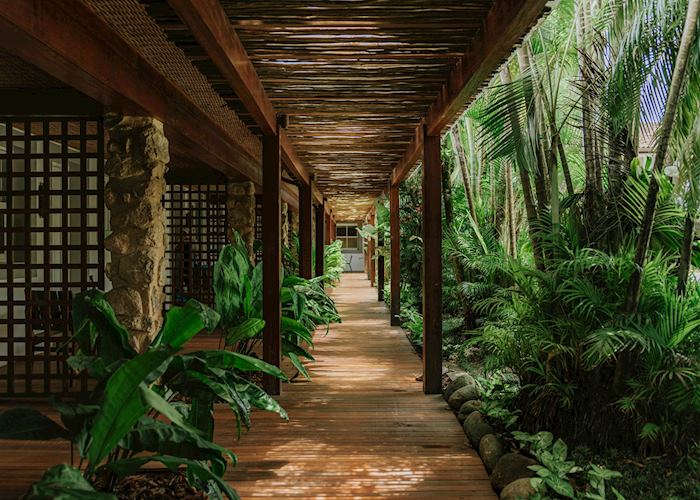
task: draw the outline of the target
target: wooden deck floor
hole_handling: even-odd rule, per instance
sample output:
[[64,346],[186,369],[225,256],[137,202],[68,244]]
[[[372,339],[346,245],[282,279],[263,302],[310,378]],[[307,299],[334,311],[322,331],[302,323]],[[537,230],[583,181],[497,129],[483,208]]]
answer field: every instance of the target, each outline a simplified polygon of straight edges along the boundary
[[[324,499],[375,498],[494,499],[487,475],[476,452],[466,446],[462,430],[441,396],[424,396],[417,378],[421,370],[420,363],[401,329],[389,327],[387,308],[376,300],[376,292],[362,274],[346,274],[333,293],[344,323],[332,326],[329,335],[317,334],[315,354],[317,361],[310,365],[312,382],[299,381],[283,386],[280,401],[289,413],[290,421],[286,423],[270,413],[256,412],[253,416],[252,430],[237,443],[230,412],[220,409],[217,421],[217,442],[232,448],[239,457],[238,467],[228,469],[227,475],[242,498],[285,498]],[[70,459],[64,443],[17,443],[0,441],[0,498],[17,498],[48,466]]]

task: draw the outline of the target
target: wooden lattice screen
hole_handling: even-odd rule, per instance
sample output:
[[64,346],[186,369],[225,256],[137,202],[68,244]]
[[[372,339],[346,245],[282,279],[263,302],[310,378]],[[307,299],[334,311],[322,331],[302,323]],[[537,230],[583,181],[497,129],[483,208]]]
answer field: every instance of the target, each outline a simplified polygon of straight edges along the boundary
[[166,310],[173,305],[180,305],[192,298],[210,306],[214,306],[214,296],[212,286],[213,269],[221,249],[227,243],[226,190],[225,184],[169,184],[163,202],[167,215],[167,230],[169,245],[166,254],[166,267],[165,306]]
[[103,243],[105,234],[103,129],[101,120],[78,117],[30,117],[16,118],[0,117],[0,223],[3,227],[0,242],[0,396],[41,396],[79,392],[87,389],[87,378],[77,379],[66,363],[66,358],[75,351],[68,339],[72,336],[71,301],[73,295],[88,288],[105,288],[105,255]]

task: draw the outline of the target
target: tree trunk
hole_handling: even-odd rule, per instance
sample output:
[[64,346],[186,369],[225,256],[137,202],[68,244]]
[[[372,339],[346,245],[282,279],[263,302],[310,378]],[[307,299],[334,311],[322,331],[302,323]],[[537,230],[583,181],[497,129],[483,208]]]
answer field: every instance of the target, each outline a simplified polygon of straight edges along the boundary
[[517,257],[517,234],[515,216],[515,204],[512,174],[512,169],[509,161],[504,162],[506,190],[506,202],[505,206],[506,212],[506,222],[508,226],[508,253],[515,258]]
[[467,159],[463,147],[460,136],[455,127],[451,131],[451,141],[460,169],[466,199],[470,213],[476,223],[476,213],[472,188],[469,174],[467,170]]
[[681,296],[685,295],[691,264],[694,238],[695,219],[689,211],[686,216],[684,227],[684,235],[678,267],[678,273],[677,294]]
[[599,194],[597,190],[597,177],[595,155],[594,131],[591,122],[591,102],[590,98],[591,88],[590,70],[587,55],[583,52],[587,45],[587,17],[585,4],[587,0],[577,0],[575,4],[576,12],[576,38],[578,51],[579,75],[583,87],[581,104],[582,110],[582,129],[584,152],[585,176],[584,198],[585,220],[587,225],[596,220],[599,201]]
[[529,55],[524,45],[516,50],[519,67],[521,74],[521,78],[527,78],[530,82],[531,94],[525,96],[526,100],[527,118],[527,127],[530,137],[534,139],[533,152],[536,159],[535,186],[537,197],[537,205],[540,213],[546,210],[549,203],[549,196],[546,179],[547,175],[546,156],[541,146],[540,133],[540,126],[536,111],[535,92],[535,83],[533,79]]
[[464,124],[466,131],[467,140],[469,155],[469,171],[472,177],[471,180],[472,193],[478,190],[479,178],[479,173],[481,160],[475,151],[477,151],[476,142],[474,135],[474,130],[472,122],[469,117],[465,117]]
[[[689,0],[686,18],[669,89],[665,112],[659,128],[657,146],[654,162],[654,169],[657,174],[663,172],[674,119],[685,75],[690,49],[694,41],[700,7],[700,0]],[[653,225],[659,188],[656,178],[652,175],[650,182],[643,219],[637,243],[635,258],[635,267],[628,286],[625,308],[629,314],[636,312],[639,302],[643,272],[643,267],[645,263]]]
[[[543,255],[540,247],[536,230],[536,226],[538,222],[538,215],[533,198],[531,182],[527,167],[527,165],[522,164],[523,154],[518,154],[518,170],[528,222],[528,227],[529,235],[533,251],[534,261],[538,270],[545,270]],[[522,143],[522,135],[518,118],[512,109],[510,115],[511,133],[515,136],[518,143],[516,148],[521,149],[524,147]],[[500,78],[503,84],[507,84],[511,82],[510,70],[507,65],[501,70]]]
[[452,197],[451,180],[451,174],[450,167],[452,164],[447,157],[443,153],[441,162],[442,170],[442,192],[445,220],[447,228],[452,229],[454,221],[454,213]]
[[565,150],[560,136],[557,131],[553,136],[559,156],[559,160],[561,164],[567,189],[568,195],[573,195],[575,191],[572,180]]

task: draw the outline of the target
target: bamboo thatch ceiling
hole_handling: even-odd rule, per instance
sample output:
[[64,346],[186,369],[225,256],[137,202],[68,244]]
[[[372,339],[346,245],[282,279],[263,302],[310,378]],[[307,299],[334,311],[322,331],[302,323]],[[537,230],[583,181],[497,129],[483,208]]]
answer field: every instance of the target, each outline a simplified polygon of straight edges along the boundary
[[[242,42],[276,110],[289,116],[288,135],[302,161],[316,174],[320,191],[330,199],[339,220],[356,220],[362,218],[378,194],[386,188],[391,172],[405,151],[416,126],[438,94],[450,71],[467,48],[492,4],[492,0],[402,0],[258,0],[236,1],[222,0],[221,4]],[[224,79],[184,25],[164,0],[142,0],[153,17],[207,78],[231,108],[257,133],[255,125]]]

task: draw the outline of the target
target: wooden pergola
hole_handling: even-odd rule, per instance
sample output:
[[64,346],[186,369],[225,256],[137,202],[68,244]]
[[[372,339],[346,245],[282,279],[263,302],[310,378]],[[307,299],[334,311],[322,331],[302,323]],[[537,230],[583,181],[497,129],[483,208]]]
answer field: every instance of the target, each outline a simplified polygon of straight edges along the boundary
[[[283,201],[299,211],[300,271],[305,278],[323,273],[323,247],[336,222],[361,221],[379,195],[388,190],[391,213],[391,323],[397,321],[400,302],[398,187],[420,160],[423,164],[424,320],[423,384],[426,394],[441,391],[441,189],[440,136],[546,10],[547,0],[407,0],[401,3],[384,0],[321,1],[269,0],[0,0],[0,46],[8,53],[36,67],[68,88],[55,90],[46,106],[69,107],[75,90],[97,102],[105,111],[156,118],[163,123],[173,159],[196,172],[199,165],[211,166],[232,180],[251,180],[262,195],[264,302],[264,360],[280,364],[280,329],[281,205]],[[316,270],[312,269],[312,211],[316,221]],[[19,103],[36,106],[36,93],[20,95]],[[265,379],[266,390],[279,394],[279,380]]]

